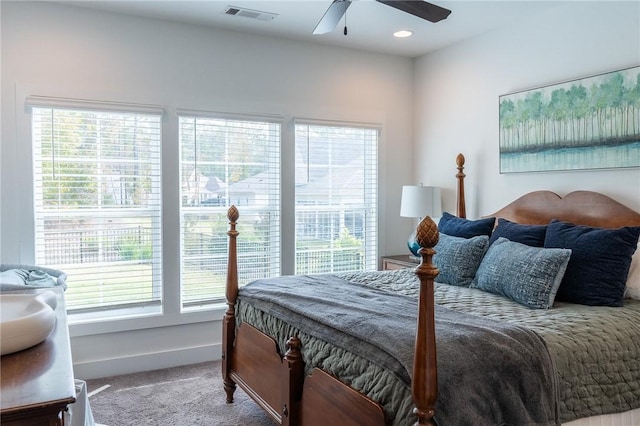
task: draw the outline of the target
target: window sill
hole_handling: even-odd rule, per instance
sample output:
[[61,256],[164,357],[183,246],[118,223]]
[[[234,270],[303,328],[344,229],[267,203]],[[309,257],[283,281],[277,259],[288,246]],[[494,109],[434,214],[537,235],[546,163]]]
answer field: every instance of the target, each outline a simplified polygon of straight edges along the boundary
[[69,314],[68,318],[69,324],[70,336],[73,337],[121,332],[146,329],[181,325],[222,320],[226,307],[225,303],[221,302],[210,306],[205,310],[193,310],[186,312],[171,314],[162,313],[162,308],[158,306],[145,308],[129,308],[116,311],[109,311],[99,315],[95,313],[87,314]]

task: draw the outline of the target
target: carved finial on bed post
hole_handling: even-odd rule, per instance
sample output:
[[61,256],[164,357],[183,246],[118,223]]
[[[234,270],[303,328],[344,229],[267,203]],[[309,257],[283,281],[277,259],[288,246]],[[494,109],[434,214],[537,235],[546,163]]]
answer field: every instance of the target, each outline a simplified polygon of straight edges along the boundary
[[226,295],[228,306],[229,306],[227,312],[234,316],[235,301],[237,297],[238,289],[237,260],[237,237],[239,233],[236,229],[237,221],[239,217],[239,212],[235,205],[231,205],[228,210],[227,216],[229,220],[230,230],[226,233],[229,237],[229,251],[227,276]]
[[229,237],[229,248],[226,287],[226,296],[228,307],[223,318],[223,341],[222,364],[222,371],[225,391],[227,396],[226,400],[228,404],[233,402],[233,396],[236,386],[230,376],[231,368],[231,355],[235,339],[236,318],[235,317],[235,305],[238,293],[237,252],[237,248],[236,239],[239,233],[236,230],[236,222],[239,217],[238,209],[233,205],[228,210],[227,216],[229,220],[230,229],[227,233]]
[[435,411],[435,406],[438,391],[434,309],[434,280],[439,272],[432,262],[432,258],[435,253],[434,246],[438,243],[439,235],[437,226],[428,215],[419,224],[417,229],[416,240],[421,247],[418,252],[422,258],[419,266],[414,270],[420,281],[420,289],[412,384],[413,399],[415,404],[414,413],[418,418],[415,425],[435,425],[433,418]]
[[456,161],[458,172],[456,175],[457,183],[457,206],[456,213],[458,217],[462,218],[466,218],[466,208],[464,186],[464,181],[465,175],[463,171],[464,170],[465,158],[463,154],[459,153],[456,158]]

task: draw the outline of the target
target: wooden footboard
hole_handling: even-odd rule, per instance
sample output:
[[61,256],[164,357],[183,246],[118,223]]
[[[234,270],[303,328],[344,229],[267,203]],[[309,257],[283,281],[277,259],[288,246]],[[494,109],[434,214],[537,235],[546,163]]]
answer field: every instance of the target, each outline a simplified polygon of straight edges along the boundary
[[245,323],[238,327],[235,346],[231,355],[231,368],[228,377],[249,395],[276,423],[284,425],[317,425],[338,424],[342,426],[358,426],[362,425],[383,426],[385,422],[382,407],[378,404],[317,367],[306,379],[300,351],[300,342],[294,337],[289,340],[287,352],[284,356],[280,355],[275,340],[248,324]]
[[368,398],[361,393],[349,387],[334,377],[320,369],[315,368],[310,375],[306,377],[302,395],[300,424],[307,426],[319,426],[334,425],[347,426],[380,425],[385,425],[383,408],[377,403]]
[[[279,354],[277,342],[248,324],[236,325],[235,308],[238,292],[236,225],[239,215],[237,208],[233,205],[228,212],[229,225],[229,251],[226,295],[228,307],[223,319],[223,338],[222,371],[228,403],[233,402],[233,395],[237,384],[263,408],[280,425],[324,425],[328,424],[381,426],[385,424],[384,414],[381,406],[336,378],[317,368],[305,379],[299,338],[293,336],[288,340],[286,354]],[[422,260],[415,272],[420,280],[420,289],[412,382],[412,391],[415,408],[416,425],[433,425],[437,395],[437,370],[434,311],[434,279],[439,272],[432,263],[433,249],[438,240],[438,228],[431,218],[427,217],[419,225],[416,234]],[[458,195],[457,212],[460,217],[465,217],[464,200],[460,201],[460,196],[464,194],[464,157],[460,154],[456,160],[458,168]]]
[[283,388],[288,381],[287,376],[290,371],[283,357],[279,354],[276,342],[269,337],[248,324],[244,324],[238,327],[235,346],[231,356],[231,363],[233,368],[230,372],[230,378],[236,383],[264,409],[275,421],[281,424],[288,424],[281,419],[296,409],[282,400],[282,395],[292,393]]

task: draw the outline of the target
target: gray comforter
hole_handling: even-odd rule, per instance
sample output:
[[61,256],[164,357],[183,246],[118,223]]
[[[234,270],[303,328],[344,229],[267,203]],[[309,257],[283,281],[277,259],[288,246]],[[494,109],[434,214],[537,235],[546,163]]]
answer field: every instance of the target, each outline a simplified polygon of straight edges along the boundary
[[[436,418],[440,425],[482,424],[487,425],[552,425],[558,423],[555,375],[549,354],[542,340],[534,332],[510,323],[464,314],[437,305],[436,310],[436,331],[438,348],[439,394]],[[416,322],[417,302],[415,297],[394,293],[349,281],[333,275],[286,277],[256,281],[240,289],[241,301],[250,303],[252,307],[289,324],[294,324],[301,331],[367,359],[389,371],[409,389],[412,367]]]
[[[436,283],[435,295],[436,303],[454,310],[518,325],[534,331],[543,338],[554,363],[558,385],[560,420],[563,423],[580,418],[640,408],[640,301],[626,299],[622,308],[593,307],[557,302],[551,310],[532,310],[500,296],[473,289]],[[303,358],[307,375],[314,366],[323,369],[381,404],[391,426],[410,425],[415,421],[410,390],[403,381],[378,365],[346,349],[330,344],[299,329],[296,324],[288,323],[253,307],[250,303],[243,303],[244,288],[241,288],[237,314],[240,323],[247,322],[275,338],[282,351],[289,336],[298,334],[304,344]],[[339,274],[340,278],[415,298],[418,292],[418,280],[411,269],[392,271]]]
[[[435,296],[436,303],[457,311],[520,325],[538,333],[545,342],[553,360],[558,383],[560,419],[562,423],[580,418],[627,411],[640,408],[640,300],[624,299],[624,307],[598,307],[556,302],[551,310],[530,309],[501,296],[475,289],[436,283]],[[386,272],[362,272],[342,275],[346,279],[403,294],[416,296],[418,289],[418,280],[411,269]]]

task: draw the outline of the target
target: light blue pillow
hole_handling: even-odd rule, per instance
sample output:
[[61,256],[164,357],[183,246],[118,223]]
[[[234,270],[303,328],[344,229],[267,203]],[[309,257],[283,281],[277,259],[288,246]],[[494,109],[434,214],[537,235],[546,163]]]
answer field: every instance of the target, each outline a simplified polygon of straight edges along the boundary
[[504,296],[531,308],[548,309],[552,307],[555,297],[568,265],[571,254],[571,249],[531,247],[517,242],[513,242],[501,237],[490,246],[479,267],[475,278],[470,287]]
[[436,278],[435,281],[452,285],[463,286],[469,286],[475,275],[488,245],[489,237],[485,235],[469,238],[455,237],[440,232],[438,244],[433,249],[437,252],[433,257],[433,263],[439,270],[439,274]]

